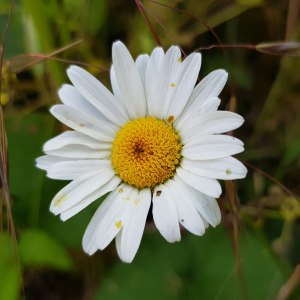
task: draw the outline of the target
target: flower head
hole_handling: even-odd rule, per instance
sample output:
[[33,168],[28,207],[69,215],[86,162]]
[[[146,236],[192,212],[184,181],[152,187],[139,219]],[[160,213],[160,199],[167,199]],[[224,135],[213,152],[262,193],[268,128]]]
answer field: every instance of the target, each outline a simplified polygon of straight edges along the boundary
[[71,66],[67,72],[73,85],[64,85],[58,93],[64,105],[56,105],[51,108],[51,113],[59,120],[74,130],[65,132],[49,141],[43,146],[46,155],[37,159],[37,166],[47,171],[47,176],[54,179],[73,180],[56,195],[51,204],[50,210],[64,221],[73,216],[100,197],[111,192],[96,211],[83,237],[83,248],[90,256],[98,249],[102,250],[116,237],[117,250],[121,259],[126,262],[132,261],[138,249],[144,229],[147,215],[152,201],[154,222],[161,234],[171,243],[181,239],[179,223],[195,235],[203,235],[209,224],[216,226],[220,221],[221,217],[219,208],[215,199],[221,195],[221,187],[217,179],[231,179],[244,178],[247,172],[243,164],[231,156],[244,150],[242,141],[230,136],[221,134],[238,128],[244,121],[240,115],[225,111],[216,111],[221,101],[218,97],[227,80],[227,73],[221,69],[211,73],[195,86],[201,63],[201,55],[197,53],[190,54],[183,62],[179,47],[173,46],[165,53],[159,46],[149,55],[140,55],[135,62],[126,48],[120,41],[113,44],[113,65],[110,72],[113,94],[100,82],[86,71],[76,66]]

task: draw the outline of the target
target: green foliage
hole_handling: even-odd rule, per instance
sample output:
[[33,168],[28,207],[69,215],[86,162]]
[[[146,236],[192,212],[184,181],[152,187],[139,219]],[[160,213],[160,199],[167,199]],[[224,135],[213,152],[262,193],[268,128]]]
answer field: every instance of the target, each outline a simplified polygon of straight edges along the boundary
[[261,6],[265,4],[265,0],[236,0],[236,3],[240,5],[251,6]]
[[61,270],[72,270],[73,264],[68,254],[64,248],[55,241],[52,237],[48,236],[45,232],[37,230],[27,230],[22,233],[21,238],[18,244],[20,259],[23,266],[30,267],[49,268]]
[[21,276],[19,267],[16,258],[15,253],[16,253],[14,248],[12,238],[7,234],[0,234],[0,299],[10,300],[14,300],[18,297],[21,280]]
[[97,1],[99,0],[91,0],[86,4],[87,6],[87,12],[88,12],[85,16],[84,14],[83,23],[85,26],[87,33],[91,34],[95,34],[101,30],[103,25],[105,24],[106,19],[108,15],[108,11],[107,0]]
[[0,234],[0,299],[11,300],[18,299],[19,292],[21,285],[21,278],[22,270],[26,268],[41,268],[54,269],[62,271],[70,271],[74,268],[73,263],[65,249],[60,245],[51,237],[44,232],[39,230],[28,229],[22,233],[21,237],[18,244],[14,244],[11,236],[7,234]]
[[6,120],[6,129],[9,142],[8,144],[10,157],[10,192],[14,200],[13,211],[17,221],[21,227],[31,226],[36,227],[39,223],[41,192],[42,185],[44,178],[44,172],[35,167],[35,159],[42,155],[42,146],[51,136],[53,131],[55,119],[52,116],[44,114],[34,113],[24,117]]
[[[124,264],[118,259],[114,243],[105,250],[90,257],[83,252],[81,244],[84,232],[95,211],[105,197],[97,200],[65,223],[49,212],[49,205],[55,194],[69,182],[46,178],[45,172],[35,167],[35,159],[42,155],[42,146],[47,140],[65,130],[48,112],[49,106],[58,103],[57,91],[62,83],[69,83],[64,71],[70,64],[48,60],[29,71],[18,74],[13,84],[6,84],[4,92],[11,97],[4,107],[5,122],[8,138],[10,165],[10,189],[14,222],[16,227],[20,264],[11,239],[7,234],[0,235],[0,299],[11,300],[18,299],[23,274],[26,299],[45,299],[51,297],[49,290],[53,291],[53,299],[92,299],[97,289],[96,299],[128,299],[243,300],[240,277],[237,273],[233,254],[223,224],[214,229],[210,227],[202,238],[184,232],[180,243],[168,244],[157,232],[144,234],[140,249],[132,264]],[[236,86],[237,112],[245,118],[245,124],[233,134],[244,141],[246,150],[240,157],[280,180],[295,193],[299,193],[299,131],[300,125],[299,102],[299,60],[292,58],[279,58],[249,50],[226,48],[232,69]],[[19,54],[32,53],[49,53],[72,42],[83,39],[81,44],[55,56],[62,58],[89,63],[110,68],[112,42],[119,39],[126,43],[134,58],[143,53],[150,53],[157,44],[133,1],[83,0],[16,0],[9,30],[5,55],[5,60]],[[299,260],[299,222],[285,226],[280,199],[286,198],[284,194],[266,196],[272,180],[259,177],[249,169],[249,173],[246,179],[236,182],[241,203],[241,220],[252,219],[246,224],[241,222],[240,239],[241,263],[245,292],[250,300],[274,300],[279,289],[287,280],[290,270]],[[192,1],[163,0],[159,2],[185,10],[206,22],[215,32],[224,44],[256,44],[263,41],[284,40],[287,17],[287,12],[282,1],[246,0],[214,0]],[[188,54],[199,48],[217,44],[217,40],[204,25],[177,12],[143,0],[144,5],[157,17]],[[199,79],[216,69],[230,69],[221,49],[202,50],[203,60]],[[0,28],[3,40],[11,0],[0,0]],[[174,43],[168,34],[148,15],[165,49]],[[230,73],[228,83],[221,95],[221,109],[227,109],[232,86]],[[93,68],[87,68],[110,89],[109,74]],[[246,231],[258,227],[261,232],[253,234]],[[28,97],[25,107],[19,104],[24,97]],[[80,292],[73,297],[68,294],[75,289]],[[299,290],[295,290],[293,299],[299,299]],[[284,267],[278,263],[286,260],[290,261]],[[41,279],[47,288],[40,287]],[[295,40],[299,40],[300,26]],[[279,249],[275,239],[281,240]],[[6,213],[4,209],[3,217],[5,225]],[[146,230],[153,228],[148,224]],[[285,277],[281,274],[283,268]]]
[[[30,15],[31,19],[35,26],[35,30],[34,34],[37,34],[39,43],[40,43],[42,51],[46,54],[49,54],[55,50],[55,40],[52,34],[51,24],[49,18],[49,14],[51,10],[48,11],[47,5],[43,1],[37,0],[32,0],[28,1],[26,0],[22,0],[23,8],[25,12]],[[54,76],[54,79],[57,85],[61,84],[63,82],[63,78],[62,73],[60,69],[60,65],[56,62],[52,61],[48,61],[47,63],[51,71]]]
[[[7,41],[6,52],[5,50],[4,58],[10,58],[13,56],[21,54],[25,52],[25,47],[22,34],[22,21],[20,17],[20,14],[13,14],[11,18],[11,25],[9,28],[9,33]],[[0,8],[0,29],[2,40],[2,44],[4,41],[4,34],[6,29],[6,25],[8,17],[8,13],[10,8],[10,1],[1,1]],[[10,37],[14,37],[15,38],[10,38]]]
[[[117,262],[99,290],[94,300],[106,299],[123,300],[142,299],[146,300],[159,299],[207,299],[238,300],[242,299],[239,277],[236,271],[234,258],[225,229],[220,226],[214,229],[210,227],[203,237],[194,236],[189,233],[183,234],[181,243],[169,244],[158,233],[145,235],[136,257],[131,265],[120,262]],[[246,292],[251,300],[260,300],[273,299],[284,281],[279,269],[265,245],[254,236],[249,233],[242,238],[241,260]]]
[[299,156],[300,152],[300,138],[296,140],[288,147],[287,152],[286,151],[284,159],[282,163],[283,166],[287,166],[291,163]]

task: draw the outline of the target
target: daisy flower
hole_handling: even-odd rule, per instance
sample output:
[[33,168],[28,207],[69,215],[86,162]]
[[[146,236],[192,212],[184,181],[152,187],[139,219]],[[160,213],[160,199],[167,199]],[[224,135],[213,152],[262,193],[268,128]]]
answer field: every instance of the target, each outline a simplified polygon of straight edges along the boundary
[[113,65],[110,72],[113,94],[100,82],[85,70],[73,65],[66,71],[73,85],[64,85],[58,92],[63,104],[53,106],[50,111],[60,121],[74,130],[65,132],[47,142],[43,147],[46,155],[37,159],[37,166],[47,171],[47,176],[54,179],[73,180],[53,198],[50,210],[64,221],[76,214],[101,196],[110,193],[98,208],[86,230],[83,239],[83,249],[90,255],[105,248],[116,236],[117,253],[124,262],[132,262],[140,244],[150,206],[152,201],[154,223],[161,234],[169,242],[181,241],[180,224],[192,233],[201,236],[210,223],[214,227],[220,223],[221,215],[216,199],[222,192],[218,179],[228,180],[245,178],[247,171],[243,164],[231,156],[244,150],[242,142],[234,137],[219,134],[233,130],[241,126],[245,119],[237,114],[226,111],[217,111],[220,101],[218,97],[226,82],[228,75],[224,70],[217,70],[211,73],[195,86],[201,65],[201,53],[193,53],[183,61],[178,47],[172,45],[165,54],[162,48],[155,48],[151,55],[141,55],[134,61],[124,44],[119,41],[113,44],[112,53]]

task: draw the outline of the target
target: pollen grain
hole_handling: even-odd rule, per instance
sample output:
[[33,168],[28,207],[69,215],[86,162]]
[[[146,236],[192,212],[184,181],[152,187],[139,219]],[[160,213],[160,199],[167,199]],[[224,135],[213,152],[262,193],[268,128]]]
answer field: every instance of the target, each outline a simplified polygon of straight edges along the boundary
[[174,175],[175,168],[179,161],[180,156],[179,152],[182,146],[179,142],[179,138],[175,133],[172,125],[168,125],[164,122],[152,117],[142,118],[128,122],[117,134],[117,138],[114,140],[112,150],[112,162],[116,172],[124,182],[139,188],[152,187],[159,183],[163,183],[167,179]]

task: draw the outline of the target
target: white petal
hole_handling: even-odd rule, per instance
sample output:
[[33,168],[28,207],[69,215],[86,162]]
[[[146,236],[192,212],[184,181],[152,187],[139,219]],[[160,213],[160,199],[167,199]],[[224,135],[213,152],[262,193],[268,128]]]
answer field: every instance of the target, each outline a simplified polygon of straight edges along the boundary
[[126,110],[126,109],[123,98],[122,97],[117,81],[114,68],[112,64],[110,72],[110,78],[113,91],[113,92],[115,96],[119,101],[120,105]]
[[239,127],[244,123],[244,118],[237,114],[227,111],[217,111],[213,112],[209,112],[187,122],[183,128],[179,130],[181,141],[183,145],[189,142],[199,138],[204,135],[214,134],[227,132],[235,129]]
[[82,133],[77,131],[66,131],[50,140],[46,142],[43,148],[44,151],[48,151],[58,149],[64,146],[69,145],[84,145],[89,147],[93,149],[111,149],[112,147],[112,143],[100,141]]
[[188,171],[197,175],[211,178],[216,179],[230,180],[234,179],[245,178],[247,171],[246,167],[239,161],[231,156],[212,160],[190,160],[186,158],[183,158],[180,163],[183,168]]
[[135,64],[129,52],[123,43],[118,41],[113,44],[112,54],[113,62],[114,67],[119,88],[121,92],[123,99],[128,111],[130,120],[135,119],[142,118],[146,116],[146,100],[144,91],[141,79],[139,73]]
[[76,159],[62,157],[49,155],[44,155],[46,156],[42,156],[36,159],[37,164],[36,166],[41,169],[46,170],[48,170],[51,166],[52,165],[59,162],[68,161],[75,161]]
[[236,138],[226,135],[208,135],[192,141],[183,146],[181,151],[181,155],[189,159],[196,160],[203,160],[220,158],[225,157],[239,153],[244,151],[243,142]]
[[160,47],[156,47],[151,54],[147,67],[146,72],[145,86],[145,90],[147,101],[147,105],[149,112],[149,116],[154,116],[155,104],[157,104],[156,99],[156,88],[157,80],[161,64],[163,60],[164,56],[164,52],[162,48]]
[[178,217],[178,221],[188,230],[192,233],[196,235],[203,235],[205,231],[205,228],[200,216],[194,205],[192,201],[178,183],[170,179],[165,182],[165,184],[171,193],[171,194],[176,206]]
[[138,197],[134,202],[129,211],[127,219],[123,226],[121,240],[120,250],[121,254],[120,257],[124,262],[131,263],[139,247],[143,234],[147,216],[150,207],[151,201],[151,192],[149,188],[145,188],[141,190]]
[[175,174],[174,178],[175,180],[180,186],[183,189],[186,196],[188,198],[191,200],[194,206],[205,220],[204,224],[206,229],[207,227],[206,221],[207,221],[214,227],[220,223],[221,219],[221,214],[220,209],[217,202],[214,198],[204,194],[185,183],[178,175],[179,174]]
[[93,192],[98,188],[110,180],[116,173],[112,170],[99,170],[94,172],[86,174],[76,179],[63,188],[61,191],[59,191],[52,201],[50,207],[50,211],[56,215],[68,209],[76,204],[85,197]]
[[181,52],[177,46],[172,46],[166,53],[160,66],[159,71],[157,78],[157,83],[155,89],[155,91],[152,96],[151,102],[149,106],[149,112],[150,116],[155,117],[159,119],[163,119],[167,111],[168,111],[170,102],[175,92],[175,80],[177,77],[181,64]]
[[173,117],[172,120],[176,119],[180,115],[186,104],[192,92],[196,82],[200,70],[201,62],[201,53],[193,53],[187,57],[181,65],[177,77],[173,83],[175,85],[174,89],[175,89],[174,95],[172,98],[168,98],[169,103],[166,103],[166,107],[168,107],[168,111],[166,111],[164,117],[167,121],[169,117]]
[[181,238],[177,212],[175,204],[170,192],[168,188],[165,185],[161,184],[154,188],[153,201],[153,216],[154,222],[157,228],[162,235],[168,242],[172,243],[180,240]]
[[221,102],[220,98],[215,97],[207,100],[202,105],[198,107],[192,112],[185,114],[185,118],[184,118],[180,116],[178,120],[174,122],[174,128],[178,131],[182,130],[184,127],[190,123],[190,120],[195,120],[200,116],[204,114],[209,112],[216,111],[218,108]]
[[206,230],[209,226],[209,224],[205,218],[199,213],[201,220],[202,220],[205,227]]
[[223,70],[217,70],[212,72],[203,79],[200,82],[195,88],[192,93],[180,117],[179,117],[177,125],[181,122],[185,120],[193,111],[197,111],[204,103],[208,99],[218,96],[222,90],[226,82],[228,77],[228,73]]
[[86,159],[99,158],[103,158],[108,157],[110,156],[112,152],[110,149],[106,149],[96,150],[83,145],[67,145],[58,149],[47,151],[44,152],[47,154],[57,156],[73,158],[82,158]]
[[104,123],[97,119],[89,115],[82,111],[72,107],[64,105],[54,105],[49,111],[59,120],[71,128],[78,131],[105,142],[112,142],[116,137],[116,132],[111,128]]
[[204,102],[200,109],[196,111],[199,114],[197,115],[201,115],[208,112],[217,111],[218,108],[221,102],[221,100],[217,97],[212,97],[214,98],[210,98]]
[[124,228],[123,226],[116,236],[116,238],[115,239],[117,252],[121,260],[123,261],[122,255],[121,250],[122,252],[121,245],[122,236],[123,228]]
[[80,160],[76,161],[65,161],[56,163],[49,167],[47,171],[47,177],[54,179],[69,180],[73,180],[79,177],[88,173],[96,171],[101,169],[102,170],[109,169],[113,170],[112,164],[110,160]]
[[65,221],[75,215],[86,207],[94,201],[101,197],[107,193],[112,191],[115,190],[120,183],[122,179],[118,176],[116,175],[106,183],[84,198],[76,204],[65,211],[61,213],[60,217],[62,221]]
[[135,62],[138,72],[139,72],[142,84],[143,84],[144,90],[145,92],[145,83],[146,71],[149,60],[149,55],[147,54],[143,54],[138,56]]
[[67,71],[69,77],[72,82],[79,92],[103,114],[107,118],[111,121],[120,126],[124,126],[129,120],[126,112],[114,95],[99,81],[92,75],[83,69],[79,67],[75,66],[71,66]]
[[[133,189],[130,185],[123,183],[116,189],[112,192],[110,194],[101,204],[95,213],[88,226],[85,232],[82,243],[84,251],[90,255],[94,253],[98,248],[96,242],[96,238],[99,232],[98,228],[105,219],[106,217],[115,206],[122,197],[125,198],[131,193]],[[126,202],[123,199],[121,200]]]
[[176,171],[178,175],[184,182],[203,193],[212,197],[216,197],[217,198],[221,195],[222,191],[221,187],[218,181],[215,179],[208,178],[199,176],[187,171],[181,167],[176,167]]
[[[124,190],[124,188],[121,184],[120,188],[123,189],[123,193],[121,193],[117,190],[116,194],[111,196],[111,195],[107,196],[112,198],[111,203],[106,213],[103,217],[98,227],[97,232],[96,243],[99,249],[102,250],[107,247],[107,246],[117,234],[123,225],[125,221],[128,217],[128,213],[135,200],[138,198],[138,189],[131,186]],[[126,193],[127,190],[130,193]]]
[[116,131],[120,131],[120,127],[115,124],[108,119],[94,106],[73,86],[65,84],[61,88],[58,93],[60,98],[65,105],[73,107],[83,111],[84,112],[98,119],[112,128]]

